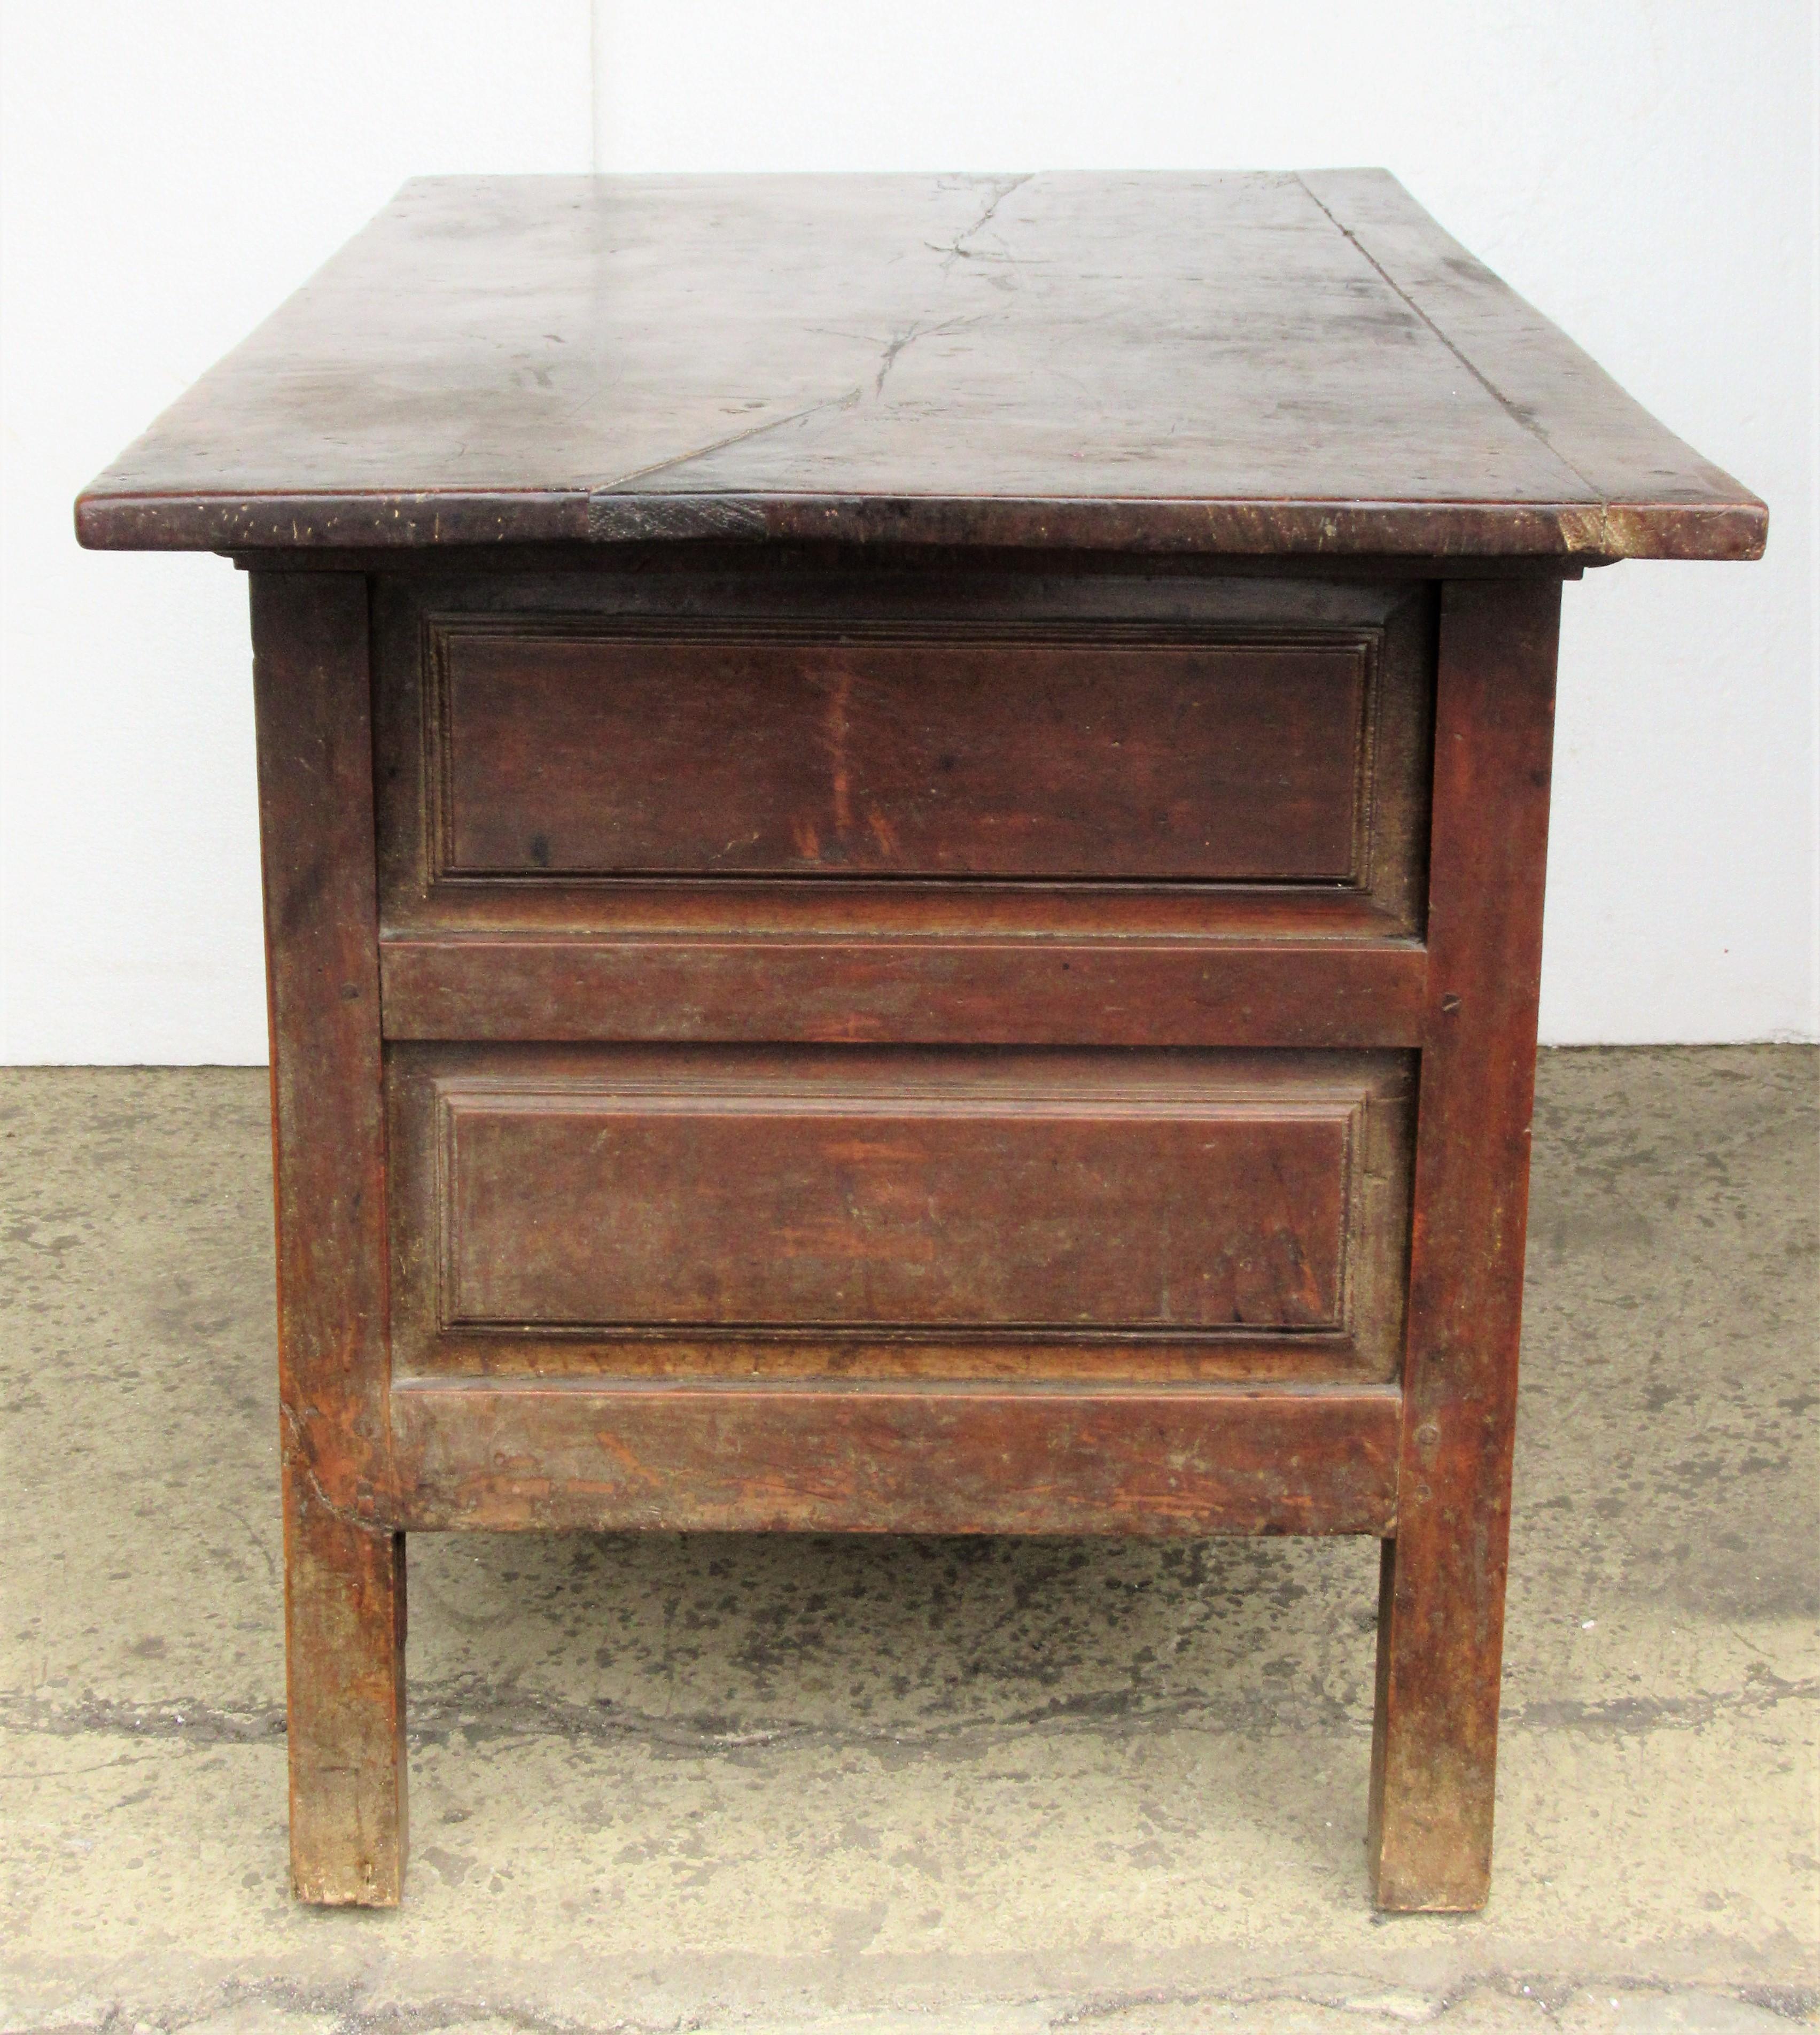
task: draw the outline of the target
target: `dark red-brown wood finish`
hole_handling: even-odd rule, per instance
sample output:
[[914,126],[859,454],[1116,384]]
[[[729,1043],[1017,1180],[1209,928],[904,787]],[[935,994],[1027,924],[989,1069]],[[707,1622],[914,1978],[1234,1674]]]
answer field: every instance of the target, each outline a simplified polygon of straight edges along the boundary
[[82,498],[78,527],[97,546],[213,549],[746,537],[1310,555],[1754,556],[1764,540],[1763,505],[1656,423],[1574,345],[1451,239],[1382,171],[1288,174],[429,179],[414,182],[267,324],[186,396]]
[[1284,175],[431,180],[416,185],[81,498],[85,543],[228,550],[251,571],[273,1041],[295,1885],[308,1900],[394,1902],[404,1869],[404,1533],[465,1527],[1374,1535],[1385,1547],[1369,1857],[1384,1907],[1472,1908],[1487,1886],[1559,582],[1619,556],[1754,556],[1763,506],[1665,432],[1376,171]]
[[405,1841],[404,1538],[375,1502],[389,1483],[385,1153],[365,587],[359,579],[259,574],[253,578],[252,618],[272,1057],[292,1856],[296,1890],[306,1900],[389,1904],[400,1898]]

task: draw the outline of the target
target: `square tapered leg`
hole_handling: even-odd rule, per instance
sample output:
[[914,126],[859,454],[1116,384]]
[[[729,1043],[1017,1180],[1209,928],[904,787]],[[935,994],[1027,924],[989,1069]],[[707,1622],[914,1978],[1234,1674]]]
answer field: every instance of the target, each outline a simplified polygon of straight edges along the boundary
[[1533,583],[1456,582],[1443,592],[1438,649],[1425,1042],[1421,1059],[1397,1529],[1383,1549],[1369,1845],[1374,1898],[1389,1910],[1472,1910],[1488,1895],[1536,1025],[1559,589]]
[[285,1525],[287,1667],[291,1874],[295,1894],[304,1901],[333,1905],[395,1905],[400,1898],[407,1846],[404,1724],[405,1558],[404,1535],[351,1522],[327,1510],[295,1468],[287,1476]]

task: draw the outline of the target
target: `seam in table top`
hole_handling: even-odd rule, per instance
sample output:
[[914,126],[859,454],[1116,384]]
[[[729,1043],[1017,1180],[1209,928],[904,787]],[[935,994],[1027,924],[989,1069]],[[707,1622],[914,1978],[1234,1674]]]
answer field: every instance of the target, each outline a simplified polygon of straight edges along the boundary
[[1544,430],[1486,375],[1418,301],[1404,289],[1351,227],[1320,198],[1298,171],[1294,179],[1308,197],[1355,247],[1374,270],[1514,422],[1536,439],[1557,462],[1585,486],[1598,507],[1600,542],[1608,537],[1608,501],[1605,493],[1555,445]]

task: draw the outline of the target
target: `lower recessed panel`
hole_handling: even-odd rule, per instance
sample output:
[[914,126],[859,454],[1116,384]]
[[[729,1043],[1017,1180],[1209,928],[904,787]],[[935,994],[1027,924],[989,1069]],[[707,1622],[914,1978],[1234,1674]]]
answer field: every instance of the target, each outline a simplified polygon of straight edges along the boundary
[[394,1048],[394,1367],[406,1372],[819,1376],[1390,1377],[1395,1369],[1408,1203],[1409,1109],[1405,1059],[1400,1055],[478,1048]]

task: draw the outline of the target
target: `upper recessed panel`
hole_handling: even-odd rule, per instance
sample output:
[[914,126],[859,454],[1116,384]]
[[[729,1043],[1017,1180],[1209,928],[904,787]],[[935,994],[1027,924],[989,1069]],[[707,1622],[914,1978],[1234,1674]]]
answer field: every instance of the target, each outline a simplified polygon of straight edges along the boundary
[[431,627],[433,703],[427,741],[434,878],[750,877],[1363,885],[1367,875],[1372,638],[1230,642],[1164,640],[916,639],[777,640],[754,631],[634,634],[573,623],[476,624],[452,619]]
[[122,547],[243,548],[763,536],[1256,552],[1747,556],[1762,547],[1763,506],[1656,424],[1566,338],[1459,248],[1383,173],[432,179],[416,182],[253,337],[201,380],[81,498],[77,527],[85,544]]

